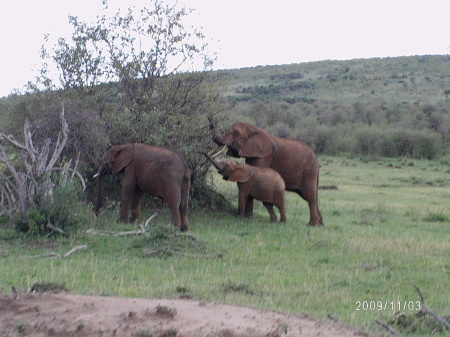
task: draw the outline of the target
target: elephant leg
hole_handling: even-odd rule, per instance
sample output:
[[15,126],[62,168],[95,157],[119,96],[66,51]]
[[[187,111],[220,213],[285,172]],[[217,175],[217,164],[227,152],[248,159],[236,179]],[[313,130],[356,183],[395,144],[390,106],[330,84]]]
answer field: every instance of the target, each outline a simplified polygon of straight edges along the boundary
[[323,226],[323,220],[320,212],[318,206],[317,188],[317,184],[310,184],[310,186],[306,186],[306,187],[299,195],[307,201],[308,203],[310,214],[310,219],[308,224],[306,225],[311,226]]
[[188,180],[186,183],[185,181],[181,187],[181,200],[179,209],[181,217],[181,231],[187,231],[188,229],[188,210],[189,194],[189,190],[190,184]]
[[238,216],[242,216],[246,215],[245,212],[246,206],[250,197],[249,198],[248,194],[240,190],[239,189],[238,202]]
[[245,216],[248,217],[253,217],[253,212],[254,198],[250,196],[249,195],[246,201],[245,208]]
[[140,201],[143,193],[139,190],[138,191],[137,189],[133,195],[131,203],[131,215],[130,222],[135,222],[140,216]]
[[176,189],[168,189],[172,192],[162,198],[167,202],[171,212],[171,224],[175,226],[176,227],[181,227],[180,214],[181,196],[181,192],[175,188]]
[[130,208],[133,203],[135,196],[137,192],[136,187],[136,182],[135,177],[126,170],[124,175],[124,179],[122,187],[121,200],[120,217],[120,221],[127,223],[129,219]]
[[180,215],[179,206],[173,205],[171,208],[171,223],[176,227],[181,229]]
[[285,208],[283,203],[282,205],[277,205],[278,208],[280,212],[280,222],[281,222],[285,223],[287,220],[285,212]]
[[323,219],[321,214],[318,208],[318,205],[317,200],[309,204],[310,214],[310,220],[308,224],[310,226],[323,226]]
[[122,187],[121,203],[120,210],[120,216],[119,220],[122,222],[127,223],[129,218],[129,212],[130,210],[132,197],[133,193],[129,191],[126,188]]
[[272,223],[277,221],[277,217],[273,209],[273,204],[265,202],[263,202],[264,207],[265,206],[269,213],[270,217],[270,222],[272,222]]

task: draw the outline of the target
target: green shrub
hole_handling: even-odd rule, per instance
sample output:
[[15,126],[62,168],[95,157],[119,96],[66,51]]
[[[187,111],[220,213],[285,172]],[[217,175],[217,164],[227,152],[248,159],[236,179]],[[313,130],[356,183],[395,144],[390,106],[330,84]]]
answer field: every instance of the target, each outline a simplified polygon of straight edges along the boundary
[[435,159],[441,152],[441,137],[437,133],[429,131],[411,130],[392,130],[384,133],[380,146],[380,155],[388,157],[407,157],[431,159]]
[[359,129],[355,132],[355,147],[354,151],[359,154],[366,156],[373,156],[379,153],[380,146],[382,142],[382,137],[381,130],[376,128],[366,126]]
[[31,235],[45,235],[53,232],[53,228],[57,228],[69,234],[94,221],[94,216],[92,211],[88,205],[82,201],[81,195],[82,191],[78,184],[73,183],[69,183],[62,187],[55,187],[53,197],[40,201],[35,205],[25,214],[16,214],[10,220],[17,231]]

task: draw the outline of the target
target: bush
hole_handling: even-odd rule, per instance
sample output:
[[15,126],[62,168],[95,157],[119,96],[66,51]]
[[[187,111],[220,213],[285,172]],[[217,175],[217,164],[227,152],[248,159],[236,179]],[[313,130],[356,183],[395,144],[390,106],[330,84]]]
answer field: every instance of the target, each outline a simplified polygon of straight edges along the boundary
[[442,142],[441,136],[435,132],[429,131],[398,129],[389,129],[385,130],[378,128],[363,127],[357,130],[354,135],[355,142],[354,151],[358,154],[366,156],[404,157],[435,159],[441,154],[442,150],[441,146]]
[[315,137],[313,143],[313,148],[316,153],[330,154],[334,154],[337,152],[334,146],[337,138],[337,130],[334,128],[321,125],[317,128]]
[[408,130],[391,130],[386,132],[383,136],[379,152],[380,155],[388,157],[399,157],[401,156],[417,158],[434,159],[441,153],[441,138],[439,134],[430,131]]
[[376,128],[366,126],[359,129],[355,132],[355,147],[354,151],[359,154],[366,156],[374,156],[379,154],[380,146],[382,142],[382,137],[381,130]]
[[79,184],[72,182],[62,187],[58,187],[54,189],[54,193],[52,198],[42,200],[34,205],[26,214],[15,214],[10,220],[17,231],[31,235],[43,235],[53,233],[54,228],[62,230],[68,234],[89,224],[94,221],[94,215],[90,207],[82,201],[81,195],[83,192]]

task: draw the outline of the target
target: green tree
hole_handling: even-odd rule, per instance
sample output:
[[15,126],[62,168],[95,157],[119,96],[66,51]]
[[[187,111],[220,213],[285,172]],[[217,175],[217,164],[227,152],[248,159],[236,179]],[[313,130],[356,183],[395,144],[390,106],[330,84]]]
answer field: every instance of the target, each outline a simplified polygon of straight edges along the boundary
[[[214,146],[210,140],[208,119],[220,112],[220,89],[223,81],[210,70],[216,58],[208,54],[208,45],[201,30],[185,26],[185,18],[192,12],[177,5],[168,5],[161,1],[154,1],[140,9],[129,7],[124,14],[119,11],[110,16],[107,1],[103,1],[104,9],[93,24],[72,16],[68,17],[74,31],[70,40],[61,38],[50,53],[44,46],[41,53],[44,59],[55,64],[58,71],[58,83],[51,80],[49,67],[43,67],[40,83],[45,84],[47,89],[60,89],[65,100],[88,102],[81,109],[96,114],[104,124],[104,130],[109,144],[118,144],[130,142],[141,142],[161,146],[169,145],[182,151],[196,177],[203,177],[206,173],[203,159],[197,152]],[[93,137],[86,131],[91,125],[78,125],[84,132],[77,132],[90,141],[78,147],[85,149],[92,144]],[[98,127],[91,131],[99,135]],[[97,147],[105,146],[100,142]]]

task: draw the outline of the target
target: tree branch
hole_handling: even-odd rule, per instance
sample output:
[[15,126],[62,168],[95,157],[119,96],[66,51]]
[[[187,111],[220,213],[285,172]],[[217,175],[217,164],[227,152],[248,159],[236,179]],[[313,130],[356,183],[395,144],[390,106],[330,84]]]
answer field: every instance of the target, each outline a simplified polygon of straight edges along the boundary
[[[68,139],[69,128],[64,116],[64,106],[62,107],[60,115],[61,131],[52,152],[52,142],[50,138],[46,139],[40,147],[35,146],[33,139],[33,133],[31,129],[30,123],[26,120],[23,127],[23,143],[16,140],[13,135],[8,135],[0,131],[0,163],[3,163],[6,168],[6,173],[0,172],[0,198],[2,214],[7,213],[9,217],[15,213],[20,212],[25,215],[32,206],[39,200],[48,199],[52,200],[54,185],[52,178],[51,173],[55,171],[60,171],[59,180],[60,186],[65,185],[70,177],[71,180],[75,175],[79,178],[84,189],[86,184],[81,174],[77,171],[77,167],[79,160],[79,154],[74,168],[71,168],[72,161],[71,160],[62,167],[55,166],[60,158]],[[12,154],[7,152],[3,144],[8,145],[8,150],[16,150]]]
[[376,320],[375,323],[382,327],[390,334],[394,336],[398,336],[401,337],[401,335],[395,330],[388,325],[378,320]]
[[414,286],[420,297],[421,307],[421,311],[431,316],[441,323],[448,330],[450,330],[450,322],[446,319],[427,307],[425,301],[424,297],[419,287],[415,285]]
[[76,252],[81,250],[85,250],[89,247],[86,245],[81,245],[73,248],[64,254],[62,255],[55,252],[51,252],[49,253],[36,255],[28,256],[23,256],[22,258],[30,259],[35,258],[43,258],[47,257],[52,258],[58,258],[67,257]]
[[[58,136],[55,148],[51,158],[46,168],[45,172],[50,172],[53,168],[57,160],[59,159],[62,152],[67,142],[69,129],[67,121],[66,121],[64,116],[65,112],[64,109],[64,105],[62,105],[62,108],[60,116],[61,130],[61,132]],[[60,138],[61,136],[62,134],[62,139]]]

